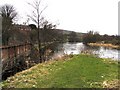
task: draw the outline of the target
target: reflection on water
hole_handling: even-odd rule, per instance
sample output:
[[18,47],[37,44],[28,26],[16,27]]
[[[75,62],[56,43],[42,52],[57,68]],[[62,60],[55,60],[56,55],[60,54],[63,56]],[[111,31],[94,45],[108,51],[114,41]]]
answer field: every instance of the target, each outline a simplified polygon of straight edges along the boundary
[[90,51],[94,54],[96,54],[101,58],[110,58],[114,60],[120,60],[120,56],[119,53],[120,55],[120,50],[108,48],[95,46],[94,47],[92,46],[87,46],[82,43],[65,43],[63,44],[59,44],[56,52],[54,56],[60,56],[64,54],[72,54],[70,53],[75,54],[79,54],[83,51]]
[[82,48],[83,48],[82,43],[72,43],[74,44],[68,43],[64,43],[63,46],[65,55],[66,54],[72,54],[70,53],[75,54],[79,54],[81,52]]

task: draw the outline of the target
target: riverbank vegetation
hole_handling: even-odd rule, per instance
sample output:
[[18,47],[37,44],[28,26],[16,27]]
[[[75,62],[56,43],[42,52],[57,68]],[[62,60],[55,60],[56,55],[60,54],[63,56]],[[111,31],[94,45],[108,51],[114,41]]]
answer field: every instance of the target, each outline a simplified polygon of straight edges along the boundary
[[[108,47],[113,47],[113,48],[120,48],[120,36],[117,35],[115,36],[115,35],[107,35],[106,33],[105,35],[100,35],[98,32],[89,31],[88,33],[83,36],[83,42],[84,44],[89,44],[89,43],[97,43],[97,44],[94,44],[94,45],[96,45],[96,46],[108,46]],[[93,45],[93,44],[92,44]],[[98,45],[99,44],[99,45]],[[110,45],[111,44],[111,45]]]
[[112,48],[116,49],[120,49],[120,46],[118,45],[114,45],[109,43],[105,44],[107,43],[88,43],[88,45],[93,46],[100,46]]
[[97,57],[90,55],[86,55],[82,54],[80,55],[75,55],[67,56],[63,58],[58,60],[54,60],[48,61],[44,63],[38,64],[31,68],[16,74],[15,76],[10,77],[5,81],[1,85],[5,88],[11,88],[9,87],[18,88],[118,88],[118,64],[117,62],[106,59],[97,58]]

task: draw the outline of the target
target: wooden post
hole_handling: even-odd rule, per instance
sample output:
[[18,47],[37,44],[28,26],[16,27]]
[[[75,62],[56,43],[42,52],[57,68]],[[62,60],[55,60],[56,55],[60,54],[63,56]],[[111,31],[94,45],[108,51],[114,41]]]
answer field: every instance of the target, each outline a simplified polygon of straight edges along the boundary
[[27,46],[26,42],[24,48],[25,48],[25,52],[27,51],[26,48],[27,49],[26,45]]
[[8,59],[10,59],[10,52],[9,51],[10,47],[7,47],[8,55]]
[[16,46],[13,46],[14,50],[14,56],[16,59],[17,54],[16,56]]
[[[14,63],[16,67],[17,62],[16,55],[16,46],[13,46],[14,52]],[[17,72],[17,68],[15,67],[15,72]]]
[[[10,47],[5,48],[7,49],[7,52],[8,52],[7,54],[8,54],[8,56],[7,59],[9,62],[7,62],[10,65],[10,69],[13,65],[12,65],[12,61],[9,61],[10,60]],[[10,63],[9,63],[10,62]]]

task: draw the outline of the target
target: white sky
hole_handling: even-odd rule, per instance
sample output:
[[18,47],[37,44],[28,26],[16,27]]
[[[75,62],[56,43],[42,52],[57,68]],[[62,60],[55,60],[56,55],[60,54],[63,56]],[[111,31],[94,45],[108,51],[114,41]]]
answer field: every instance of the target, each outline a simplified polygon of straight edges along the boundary
[[[57,28],[61,29],[70,30],[78,32],[82,32],[85,33],[90,30],[97,31],[101,34],[107,34],[114,35],[118,34],[118,1],[120,1],[120,0],[42,0],[43,4],[42,2],[43,7],[47,5],[48,5],[47,9],[43,12],[44,16],[50,21],[54,23],[60,23]],[[25,22],[27,19],[27,15],[30,14],[31,10],[30,6],[26,3],[28,2],[32,2],[35,0],[0,0],[0,5],[6,4],[12,4],[17,10],[19,14],[19,20],[17,20],[21,23]]]

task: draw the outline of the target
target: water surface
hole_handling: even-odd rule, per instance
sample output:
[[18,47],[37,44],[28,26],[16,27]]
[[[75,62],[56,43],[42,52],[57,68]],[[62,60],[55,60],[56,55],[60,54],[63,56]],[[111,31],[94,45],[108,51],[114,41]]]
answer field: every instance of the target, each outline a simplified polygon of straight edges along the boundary
[[120,57],[119,53],[120,55],[120,50],[109,48],[104,47],[100,46],[102,47],[96,46],[89,46],[85,45],[81,42],[79,43],[67,43],[59,44],[57,50],[55,51],[55,55],[53,56],[60,56],[64,54],[69,54],[67,55],[72,54],[80,54],[82,52],[86,52],[84,51],[88,52],[92,52],[90,53],[95,54],[97,55],[101,58],[109,58],[115,60],[120,60]]

